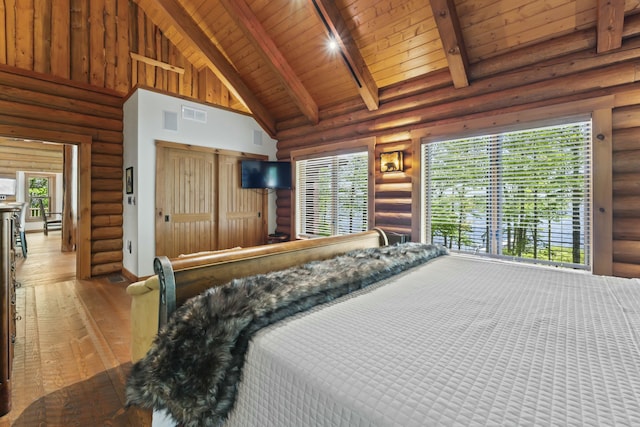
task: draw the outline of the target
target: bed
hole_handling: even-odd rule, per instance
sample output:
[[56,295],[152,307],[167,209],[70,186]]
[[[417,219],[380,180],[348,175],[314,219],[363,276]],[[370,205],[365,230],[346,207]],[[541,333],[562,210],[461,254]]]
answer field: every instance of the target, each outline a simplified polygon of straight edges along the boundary
[[[238,382],[233,385],[233,400],[224,416],[189,417],[200,397],[189,400],[179,410],[163,401],[156,409],[169,406],[171,412],[183,425],[266,426],[325,426],[529,425],[640,425],[640,373],[639,332],[640,285],[639,280],[597,276],[582,272],[453,254],[409,242],[398,246],[351,250],[345,255],[311,263],[325,273],[336,270],[335,259],[353,256],[365,267],[387,257],[406,265],[352,291],[263,325],[252,333],[242,356]],[[189,349],[177,342],[175,348],[185,350],[168,365],[165,376],[183,377],[184,371],[178,364]],[[149,368],[151,359],[172,358],[153,349],[140,361]],[[174,317],[192,316],[187,309],[193,298],[179,308]],[[173,393],[176,400],[184,400],[185,390]],[[428,250],[430,255],[414,262],[416,256]],[[142,382],[132,387],[140,389],[149,378],[142,375]],[[196,372],[214,364],[207,359]],[[201,359],[211,356],[203,347]],[[219,394],[221,389],[214,385],[210,392]],[[187,370],[199,362],[190,359]],[[372,267],[388,270],[388,265]],[[144,398],[131,402],[140,405]]]

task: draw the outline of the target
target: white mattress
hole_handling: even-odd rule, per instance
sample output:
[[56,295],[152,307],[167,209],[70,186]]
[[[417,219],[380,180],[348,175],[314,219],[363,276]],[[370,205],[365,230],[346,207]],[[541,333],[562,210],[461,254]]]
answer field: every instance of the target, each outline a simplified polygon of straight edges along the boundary
[[640,281],[599,277],[589,274],[451,255],[436,259],[389,282],[266,328],[253,337],[234,409],[226,426],[300,427],[309,426],[550,425],[640,425],[640,356],[638,343],[640,328]]

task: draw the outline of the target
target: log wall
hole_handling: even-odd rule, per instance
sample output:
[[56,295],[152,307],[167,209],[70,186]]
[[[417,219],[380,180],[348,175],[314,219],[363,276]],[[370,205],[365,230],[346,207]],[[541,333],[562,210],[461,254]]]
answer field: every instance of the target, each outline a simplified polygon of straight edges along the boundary
[[48,78],[36,73],[18,70],[14,67],[0,66],[0,87],[7,88],[0,97],[0,127],[9,133],[18,128],[16,137],[28,137],[25,132],[30,134],[31,138],[81,144],[86,141],[91,157],[90,171],[91,179],[89,192],[85,189],[88,199],[85,211],[79,214],[89,214],[90,227],[88,231],[80,229],[79,234],[87,233],[91,235],[80,235],[77,240],[89,242],[83,253],[78,253],[80,274],[85,277],[121,271],[122,265],[122,175],[123,136],[122,131],[122,97],[114,91],[99,89],[86,85],[72,83],[67,80]]
[[[0,2],[0,45],[0,63],[22,69],[50,75],[115,91],[124,95],[136,86],[148,87],[179,96],[191,97],[207,103],[239,110],[246,111],[246,107],[236,100],[209,69],[196,69],[185,58],[133,0],[5,0]],[[180,69],[180,73],[131,58],[132,52],[150,60],[172,65]]]
[[[470,131],[469,123],[473,121],[475,130],[527,121],[527,113],[535,109],[568,103],[588,104],[591,99],[608,96],[613,110],[613,185],[609,192],[613,199],[613,253],[601,254],[616,276],[640,277],[640,144],[640,88],[636,83],[638,79],[637,65],[640,58],[640,38],[636,29],[639,18],[637,14],[624,23],[636,33],[627,32],[622,48],[599,55],[595,50],[595,31],[586,31],[579,34],[586,48],[562,56],[549,51],[546,45],[532,45],[510,55],[519,68],[515,69],[510,58],[493,58],[490,72],[478,66],[471,66],[470,74],[473,78],[469,87],[458,89],[452,87],[443,73],[435,73],[398,86],[380,90],[380,109],[370,112],[346,103],[320,113],[321,119],[315,127],[295,120],[280,124],[278,135],[278,159],[288,159],[293,151],[310,145],[317,146],[371,136],[375,137],[376,168],[375,173],[375,225],[388,231],[410,234],[413,240],[420,239],[420,199],[419,153],[421,141],[450,136],[461,136]],[[378,163],[379,153],[401,149],[405,152],[405,173],[381,175]],[[291,192],[280,191],[277,200],[277,231],[293,233]],[[571,45],[576,43],[575,34],[554,41]]]

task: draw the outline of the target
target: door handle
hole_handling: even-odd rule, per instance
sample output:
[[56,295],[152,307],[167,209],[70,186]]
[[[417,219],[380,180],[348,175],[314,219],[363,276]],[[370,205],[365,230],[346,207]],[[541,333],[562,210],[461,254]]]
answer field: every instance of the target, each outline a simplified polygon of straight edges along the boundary
[[164,217],[164,221],[166,222],[170,222],[170,217],[169,215],[165,215]]

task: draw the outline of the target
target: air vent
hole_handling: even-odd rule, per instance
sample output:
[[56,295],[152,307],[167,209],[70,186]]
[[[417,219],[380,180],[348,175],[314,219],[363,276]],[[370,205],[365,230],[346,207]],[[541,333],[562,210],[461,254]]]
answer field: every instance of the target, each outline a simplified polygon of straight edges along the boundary
[[263,144],[262,136],[262,132],[257,130],[254,130],[254,133],[253,144],[258,146],[262,146]]
[[166,130],[177,131],[178,129],[178,117],[176,112],[164,111],[163,112],[163,128]]
[[206,111],[186,106],[182,106],[182,118],[186,120],[197,121],[195,122],[206,123],[207,119],[207,115]]

